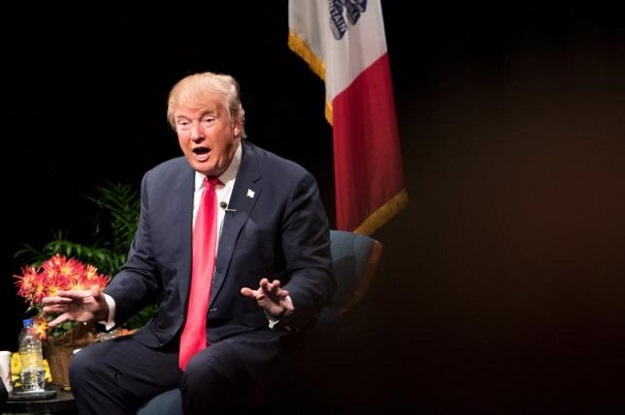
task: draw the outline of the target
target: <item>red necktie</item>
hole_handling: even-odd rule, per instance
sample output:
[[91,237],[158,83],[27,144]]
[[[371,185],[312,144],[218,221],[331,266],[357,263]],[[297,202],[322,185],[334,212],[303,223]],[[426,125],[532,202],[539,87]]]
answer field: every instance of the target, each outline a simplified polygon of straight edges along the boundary
[[193,236],[193,255],[191,285],[185,325],[182,333],[180,342],[179,365],[181,369],[185,370],[187,363],[193,355],[207,346],[206,331],[206,322],[211,285],[214,268],[216,240],[217,219],[215,185],[220,182],[218,178],[205,178],[205,190],[204,190],[195,221]]

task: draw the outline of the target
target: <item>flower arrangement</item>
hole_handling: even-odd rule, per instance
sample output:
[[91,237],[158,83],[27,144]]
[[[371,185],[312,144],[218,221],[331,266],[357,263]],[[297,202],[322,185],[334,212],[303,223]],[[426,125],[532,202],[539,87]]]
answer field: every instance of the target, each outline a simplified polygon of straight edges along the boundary
[[89,289],[95,285],[103,288],[108,284],[110,277],[100,273],[96,267],[90,264],[86,264],[74,258],[69,258],[58,253],[53,255],[39,265],[27,265],[21,268],[22,275],[13,276],[16,278],[17,294],[24,297],[29,306],[28,311],[37,310],[37,315],[33,318],[37,332],[44,341],[49,336],[57,339],[73,329],[76,323],[68,321],[51,328],[47,325],[53,316],[43,316],[41,301],[44,297],[54,296],[57,291],[76,289],[80,290]]

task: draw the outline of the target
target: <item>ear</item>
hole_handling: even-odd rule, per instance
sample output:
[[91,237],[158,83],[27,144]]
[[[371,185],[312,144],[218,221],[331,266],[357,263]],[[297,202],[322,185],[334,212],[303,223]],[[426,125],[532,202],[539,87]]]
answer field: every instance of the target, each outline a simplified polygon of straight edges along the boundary
[[242,135],[242,129],[241,125],[242,125],[240,120],[236,120],[233,124],[233,128],[234,136],[237,137],[241,137]]

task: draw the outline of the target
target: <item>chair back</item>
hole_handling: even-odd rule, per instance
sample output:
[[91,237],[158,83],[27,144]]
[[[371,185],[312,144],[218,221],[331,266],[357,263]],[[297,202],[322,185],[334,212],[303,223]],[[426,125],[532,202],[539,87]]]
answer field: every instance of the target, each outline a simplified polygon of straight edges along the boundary
[[360,303],[368,290],[376,274],[380,262],[383,246],[381,242],[372,237],[348,231],[330,230],[332,260],[337,286],[331,305],[338,310],[341,315],[347,313]]

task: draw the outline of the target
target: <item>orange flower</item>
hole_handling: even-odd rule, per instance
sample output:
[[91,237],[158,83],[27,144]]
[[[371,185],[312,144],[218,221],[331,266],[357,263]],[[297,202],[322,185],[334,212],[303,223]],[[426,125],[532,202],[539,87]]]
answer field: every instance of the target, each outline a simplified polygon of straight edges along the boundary
[[47,337],[48,323],[44,316],[38,315],[34,318],[33,324],[34,322],[34,327],[37,334],[41,339],[42,340],[46,340]]
[[[49,329],[46,318],[42,313],[41,301],[44,297],[53,296],[60,290],[80,290],[89,289],[95,285],[103,288],[108,284],[110,277],[99,273],[97,268],[90,264],[86,264],[74,258],[69,258],[59,254],[55,254],[39,266],[27,265],[21,268],[22,275],[16,275],[17,294],[25,298],[30,310],[34,309],[38,310],[38,314],[35,318],[35,325],[42,339],[46,339]],[[71,327],[66,324],[54,328],[51,334],[57,337],[61,335]]]

